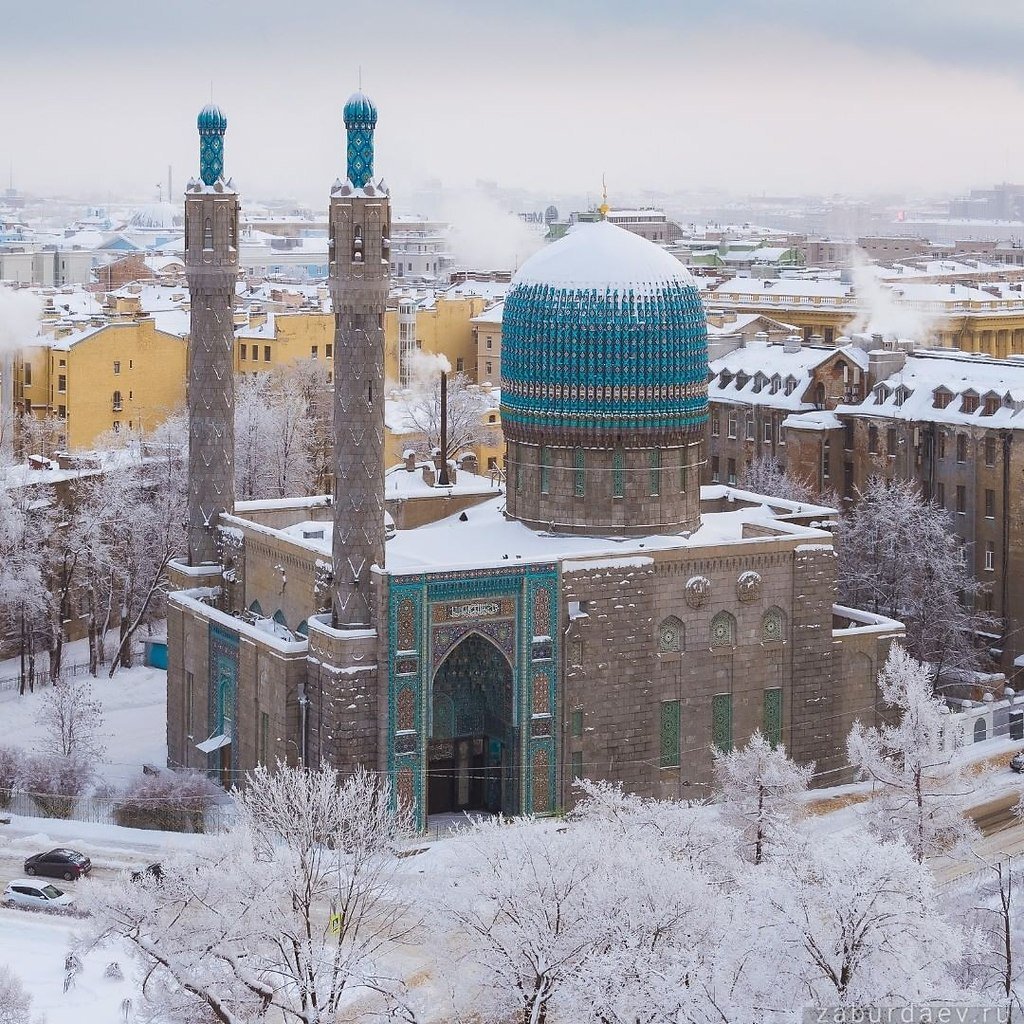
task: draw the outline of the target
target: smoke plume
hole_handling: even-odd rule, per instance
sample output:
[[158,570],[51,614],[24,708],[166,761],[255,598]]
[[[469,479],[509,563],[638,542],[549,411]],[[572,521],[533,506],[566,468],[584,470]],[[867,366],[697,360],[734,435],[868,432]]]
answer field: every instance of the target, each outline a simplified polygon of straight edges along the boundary
[[543,245],[543,235],[533,230],[518,217],[501,207],[496,201],[477,191],[457,193],[447,198],[442,207],[442,216],[451,226],[451,241],[454,254],[460,268],[470,270],[492,270],[513,271]]
[[0,286],[0,354],[14,353],[35,337],[38,332],[38,324],[42,309],[41,298],[33,292],[23,289],[16,289]]
[[909,339],[922,343],[929,342],[935,319],[916,309],[898,304],[896,294],[889,285],[879,280],[871,265],[861,253],[855,252],[852,270],[852,278],[859,311],[856,317],[847,329],[847,333],[881,334],[884,338]]

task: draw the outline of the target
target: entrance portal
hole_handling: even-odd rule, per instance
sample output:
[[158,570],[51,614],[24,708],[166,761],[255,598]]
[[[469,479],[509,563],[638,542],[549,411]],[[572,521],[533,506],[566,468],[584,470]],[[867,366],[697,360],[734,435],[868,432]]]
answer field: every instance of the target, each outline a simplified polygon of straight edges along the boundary
[[479,634],[473,633],[460,642],[441,665],[434,678],[432,696],[432,731],[428,751],[428,814],[474,810],[516,813],[518,808],[516,749],[516,730],[513,724],[513,675],[511,666],[497,647]]

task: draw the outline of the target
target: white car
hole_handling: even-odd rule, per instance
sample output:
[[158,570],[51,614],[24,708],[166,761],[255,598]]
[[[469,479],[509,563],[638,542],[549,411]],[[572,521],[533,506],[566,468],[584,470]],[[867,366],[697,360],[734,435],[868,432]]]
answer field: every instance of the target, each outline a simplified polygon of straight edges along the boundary
[[37,909],[47,909],[70,906],[73,902],[72,897],[50,883],[37,879],[14,879],[5,888],[2,899],[5,905]]

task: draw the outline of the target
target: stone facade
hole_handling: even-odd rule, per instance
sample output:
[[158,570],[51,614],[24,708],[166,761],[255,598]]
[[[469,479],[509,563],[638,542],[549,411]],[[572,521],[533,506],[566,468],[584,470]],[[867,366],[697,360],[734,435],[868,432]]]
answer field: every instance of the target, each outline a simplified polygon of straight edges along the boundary
[[234,509],[234,428],[233,309],[238,270],[238,232],[239,204],[236,192],[222,180],[225,118],[209,107],[200,114],[202,181],[190,181],[185,200],[185,252],[186,276],[190,293],[191,323],[188,362],[189,447],[188,556],[189,565],[216,564],[219,560],[215,527],[220,514]]

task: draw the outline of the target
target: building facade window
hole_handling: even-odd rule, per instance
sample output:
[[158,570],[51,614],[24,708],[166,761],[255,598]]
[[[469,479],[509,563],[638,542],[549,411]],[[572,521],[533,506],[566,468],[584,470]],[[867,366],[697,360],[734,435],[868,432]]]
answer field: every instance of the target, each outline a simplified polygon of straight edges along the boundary
[[851,419],[844,422],[844,448],[847,450],[853,450],[855,443],[855,422]]
[[773,749],[780,744],[782,737],[782,688],[769,688],[764,690],[763,711],[763,734]]
[[574,751],[571,756],[573,781],[581,780],[584,777],[583,772],[583,751]]
[[574,476],[574,493],[576,498],[581,498],[585,496],[585,454],[583,448],[575,448],[573,452]]
[[778,642],[784,640],[784,617],[782,611],[778,608],[771,608],[763,614],[761,628],[761,637],[763,642]]
[[712,745],[717,749],[723,752],[730,752],[733,746],[732,737],[732,695],[728,693],[713,695],[711,709]]
[[720,481],[720,460],[718,456],[712,456],[710,460],[711,470],[711,479],[714,484]]
[[727,480],[730,485],[734,485],[737,483],[736,462],[735,458],[729,458],[727,463],[728,475]]
[[267,344],[264,348],[264,361],[268,362],[271,361],[271,347]]
[[870,424],[868,432],[868,449],[870,454],[878,454],[879,448],[878,427],[874,424]]
[[658,640],[658,647],[660,653],[671,653],[681,651],[683,644],[683,622],[675,616],[669,616],[659,625]]
[[763,443],[770,444],[773,436],[772,425],[771,421],[770,420],[763,422]]
[[937,453],[937,458],[942,459],[946,458],[946,436],[944,431],[940,430],[937,435],[936,441]]
[[114,375],[119,375],[121,371],[121,366],[120,361],[113,361],[113,371]]
[[622,449],[616,449],[613,454],[613,470],[612,474],[613,492],[613,498],[624,498],[624,454]]
[[957,435],[956,441],[957,455],[957,463],[966,463],[967,459],[967,450],[968,446],[967,441],[967,435],[961,433]]
[[985,465],[990,468],[994,467],[996,463],[996,439],[991,437],[985,437],[984,450]]
[[576,738],[582,737],[583,733],[583,713],[582,709],[576,709],[572,711],[571,720],[571,728],[572,736]]
[[240,360],[247,360],[247,347],[246,343],[240,343]]
[[67,378],[65,374],[59,374],[58,377],[58,388],[57,386],[58,393],[66,393],[67,389]]
[[891,427],[887,429],[887,453],[889,457],[895,457],[897,449],[897,430]]
[[985,571],[994,571],[995,567],[995,543],[992,541],[987,541],[985,546],[984,567]]
[[729,412],[727,420],[727,434],[728,438],[733,439],[737,438],[738,420],[736,412]]
[[956,512],[959,514],[966,514],[966,487],[963,485],[957,485],[956,490]]
[[711,621],[710,631],[712,648],[730,648],[735,645],[736,621],[729,612],[722,611],[715,615]]
[[719,413],[716,411],[712,413],[710,420],[711,437],[720,437],[720,418]]
[[660,729],[660,768],[666,768],[678,767],[680,763],[680,700],[670,700],[661,702]]
[[745,436],[748,441],[755,441],[755,422],[752,415],[747,415],[745,424],[746,430]]
[[935,483],[935,503],[939,506],[945,508],[945,490],[944,483],[940,481]]
[[985,489],[985,514],[986,518],[995,518],[995,493],[994,489]]

